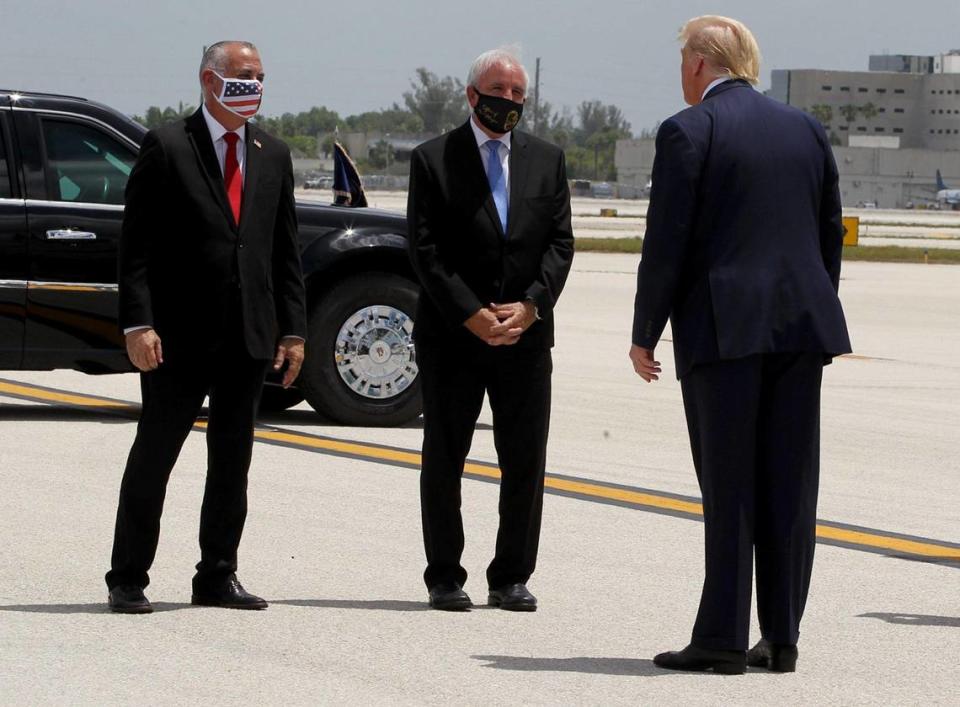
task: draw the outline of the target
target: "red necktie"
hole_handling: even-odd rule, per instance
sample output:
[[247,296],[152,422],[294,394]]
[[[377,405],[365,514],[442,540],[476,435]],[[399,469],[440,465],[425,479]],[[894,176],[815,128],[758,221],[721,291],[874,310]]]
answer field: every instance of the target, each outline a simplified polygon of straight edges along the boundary
[[239,137],[235,132],[226,132],[223,137],[227,147],[224,166],[224,180],[227,194],[236,225],[239,225],[242,195],[242,175],[240,171],[236,147]]

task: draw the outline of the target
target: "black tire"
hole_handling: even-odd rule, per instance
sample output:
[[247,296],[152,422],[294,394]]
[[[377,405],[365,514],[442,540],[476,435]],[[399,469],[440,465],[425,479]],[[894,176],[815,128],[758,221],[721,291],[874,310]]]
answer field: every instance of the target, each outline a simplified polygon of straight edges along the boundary
[[304,400],[304,395],[302,391],[297,388],[292,388],[284,389],[281,385],[268,382],[264,385],[261,397],[259,410],[266,412],[277,412],[285,410],[295,406]]
[[[420,379],[416,372],[416,355],[409,335],[418,296],[418,287],[408,279],[391,273],[373,272],[341,281],[314,303],[309,314],[306,358],[298,383],[308,402],[318,412],[343,424],[354,426],[396,426],[416,418],[421,413]],[[358,350],[372,354],[377,344],[367,348],[371,341],[385,341],[394,344],[376,349],[386,356],[386,368],[396,372],[381,379],[363,377],[362,360],[371,361],[370,354],[364,357],[349,355]],[[338,352],[338,335],[351,319],[358,328],[368,324],[369,335],[358,337],[359,349],[346,348]],[[349,386],[338,368],[339,362],[344,364],[344,373],[360,388],[367,380],[377,382],[366,387],[366,396]],[[387,321],[387,307],[400,315]],[[367,317],[356,324],[360,315],[365,309]],[[375,336],[374,331],[386,336]],[[368,310],[380,306],[381,310]]]

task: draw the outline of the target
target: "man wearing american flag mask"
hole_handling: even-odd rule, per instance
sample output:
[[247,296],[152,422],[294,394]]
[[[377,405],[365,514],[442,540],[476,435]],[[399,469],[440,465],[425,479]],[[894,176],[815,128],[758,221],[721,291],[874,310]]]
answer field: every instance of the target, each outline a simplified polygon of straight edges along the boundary
[[119,318],[130,360],[141,371],[142,413],[121,485],[111,565],[106,577],[109,608],[120,613],[149,613],[153,608],[143,593],[158,544],[161,513],[167,480],[204,401],[209,395],[207,476],[199,529],[200,557],[192,585],[193,604],[241,609],[264,609],[266,601],[245,591],[237,579],[237,551],[247,512],[247,476],[252,454],[254,421],[267,368],[284,369],[283,384],[288,387],[297,376],[304,356],[305,300],[298,250],[291,156],[285,144],[247,122],[260,109],[264,72],[256,46],[247,42],[231,41],[214,43],[205,51],[199,71],[204,105],[190,117],[147,133],[128,183],[119,259]]

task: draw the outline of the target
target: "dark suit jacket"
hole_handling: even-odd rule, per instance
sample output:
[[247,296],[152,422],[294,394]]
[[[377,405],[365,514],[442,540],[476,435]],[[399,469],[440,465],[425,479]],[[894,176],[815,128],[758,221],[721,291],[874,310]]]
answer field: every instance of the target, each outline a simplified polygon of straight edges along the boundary
[[249,355],[260,360],[274,356],[278,335],[306,336],[304,289],[300,265],[290,152],[285,145],[249,123],[246,128],[246,162],[240,228],[235,224],[225,190],[223,177],[203,114],[200,109],[189,118],[147,133],[127,185],[125,211],[120,243],[119,274],[120,328],[151,324],[162,339],[165,357],[212,349],[234,333],[224,329],[236,320],[237,293],[241,304],[243,336]]
[[653,349],[670,317],[678,378],[696,364],[769,352],[823,352],[828,356],[851,351],[844,317],[837,294],[842,250],[841,207],[836,166],[824,129],[813,117],[754,92],[747,82],[736,80],[716,86],[701,104],[680,112],[663,123],[657,134],[650,203],[635,305],[633,344]]
[[469,346],[488,346],[462,326],[469,317],[487,304],[532,300],[541,316],[522,336],[516,347],[549,348],[554,342],[553,310],[572,264],[573,250],[569,193],[562,150],[523,132],[513,131],[509,161],[510,193],[507,232],[504,236],[470,122],[415,149],[412,155],[408,208],[409,254],[422,286],[414,333],[419,341],[429,340]]

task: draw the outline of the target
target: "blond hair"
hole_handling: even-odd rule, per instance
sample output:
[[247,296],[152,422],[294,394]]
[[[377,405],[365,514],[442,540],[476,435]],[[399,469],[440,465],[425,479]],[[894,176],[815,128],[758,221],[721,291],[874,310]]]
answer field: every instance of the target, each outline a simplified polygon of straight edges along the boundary
[[752,33],[743,23],[731,18],[715,15],[706,15],[692,18],[681,28],[678,38],[683,44],[684,49],[700,55],[721,75],[742,79],[754,84],[759,83],[760,53],[759,47]]

